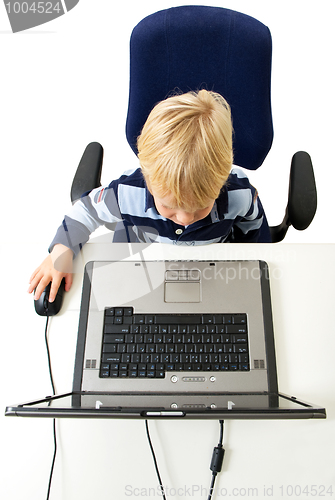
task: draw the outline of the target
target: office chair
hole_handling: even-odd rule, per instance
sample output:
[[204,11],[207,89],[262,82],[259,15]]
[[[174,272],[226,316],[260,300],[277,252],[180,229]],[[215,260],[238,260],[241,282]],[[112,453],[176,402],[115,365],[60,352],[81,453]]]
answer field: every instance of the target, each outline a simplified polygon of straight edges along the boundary
[[[256,19],[241,13],[219,7],[199,6],[182,6],[159,11],[143,19],[133,30],[130,42],[130,86],[126,133],[127,139],[133,151],[137,155],[136,141],[150,112],[155,105],[177,91],[182,93],[203,88],[217,92],[224,96],[231,107],[234,131],[234,164],[250,170],[259,169],[272,146],[273,131],[270,94],[272,46],[270,30]],[[308,153],[300,151],[292,157],[287,208],[281,225],[269,228],[266,218],[262,227],[261,242],[278,242],[283,240],[290,225],[299,230],[307,229],[315,214],[317,205],[317,196],[312,162]],[[99,186],[103,154],[102,145],[92,142],[85,150],[72,185],[71,198],[73,202],[85,192]]]

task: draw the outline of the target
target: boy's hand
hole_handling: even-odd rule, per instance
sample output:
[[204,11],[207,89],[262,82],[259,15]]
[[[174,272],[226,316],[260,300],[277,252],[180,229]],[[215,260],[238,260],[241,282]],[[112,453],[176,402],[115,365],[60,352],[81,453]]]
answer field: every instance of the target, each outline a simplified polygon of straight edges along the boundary
[[51,282],[51,287],[49,297],[49,303],[54,301],[62,279],[65,278],[65,291],[69,291],[71,287],[73,279],[72,271],[73,253],[70,249],[61,244],[57,244],[48,256],[34,272],[31,277],[29,283],[28,293],[31,293],[36,288],[34,299],[38,300],[46,286]]

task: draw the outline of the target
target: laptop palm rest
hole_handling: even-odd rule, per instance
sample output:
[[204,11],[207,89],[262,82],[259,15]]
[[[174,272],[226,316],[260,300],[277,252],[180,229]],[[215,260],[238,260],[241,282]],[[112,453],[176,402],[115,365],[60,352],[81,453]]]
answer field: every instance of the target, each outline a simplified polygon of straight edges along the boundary
[[178,283],[166,282],[165,285],[165,302],[170,303],[193,303],[201,301],[200,286],[199,282],[194,283],[190,282]]

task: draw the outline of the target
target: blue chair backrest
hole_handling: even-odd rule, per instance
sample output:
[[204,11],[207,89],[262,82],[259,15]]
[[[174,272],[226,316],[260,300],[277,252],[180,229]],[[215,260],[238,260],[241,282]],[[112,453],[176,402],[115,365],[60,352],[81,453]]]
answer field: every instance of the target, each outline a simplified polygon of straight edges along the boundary
[[232,109],[234,133],[234,164],[252,170],[257,169],[263,162],[272,144],[273,134],[270,93],[272,44],[270,30],[257,20],[249,16],[230,10],[218,7],[194,6],[183,6],[163,10],[144,18],[133,30],[130,43],[130,84],[129,103],[126,130],[127,140],[136,154],[136,140],[152,108],[176,90],[183,91],[206,89],[216,91],[225,97]]

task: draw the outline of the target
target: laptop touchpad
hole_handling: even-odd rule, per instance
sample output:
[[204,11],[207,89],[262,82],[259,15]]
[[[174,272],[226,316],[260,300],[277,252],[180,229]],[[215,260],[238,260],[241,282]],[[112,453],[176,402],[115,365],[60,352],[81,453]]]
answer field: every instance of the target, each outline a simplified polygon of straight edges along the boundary
[[200,302],[200,282],[165,282],[165,302]]

